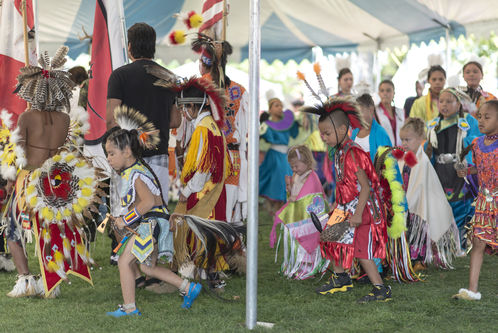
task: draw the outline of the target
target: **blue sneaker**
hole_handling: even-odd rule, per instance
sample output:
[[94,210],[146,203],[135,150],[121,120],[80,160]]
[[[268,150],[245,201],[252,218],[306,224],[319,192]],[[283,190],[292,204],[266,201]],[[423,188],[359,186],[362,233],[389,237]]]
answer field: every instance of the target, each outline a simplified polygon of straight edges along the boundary
[[134,310],[134,311],[127,313],[127,312],[123,310],[121,306],[118,306],[120,307],[116,310],[112,312],[107,312],[106,314],[107,316],[118,317],[129,316],[133,316],[138,315],[136,316],[141,316],[141,312],[137,309]]
[[185,298],[181,307],[184,308],[189,309],[192,305],[194,301],[198,296],[199,295],[202,288],[202,285],[199,283],[195,283],[191,282],[189,286],[189,290],[187,294],[188,295],[182,296]]

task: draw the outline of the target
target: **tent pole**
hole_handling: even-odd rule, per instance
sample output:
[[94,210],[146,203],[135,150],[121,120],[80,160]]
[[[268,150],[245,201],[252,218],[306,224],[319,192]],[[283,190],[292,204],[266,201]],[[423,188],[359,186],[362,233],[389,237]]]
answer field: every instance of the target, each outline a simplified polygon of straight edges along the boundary
[[[29,66],[29,47],[28,43],[27,16],[27,9],[26,0],[22,0],[21,5],[22,14],[23,22],[23,30],[24,48],[25,66]],[[31,109],[31,103],[27,102],[27,109]]]
[[222,25],[223,23],[222,30],[222,40],[225,41],[226,41],[226,37],[227,21],[227,0],[223,0],[223,8]]
[[120,23],[122,31],[121,37],[122,41],[122,45],[124,46],[123,53],[124,59],[124,63],[122,64],[127,64],[129,59],[128,58],[128,48],[127,33],[125,17],[124,10],[123,0],[120,0],[118,5],[119,9],[119,13]]
[[260,56],[260,0],[251,0],[250,2],[249,71],[249,122],[248,145],[248,209],[247,232],[247,262],[246,285],[246,327],[251,330],[255,328],[257,319],[257,281],[258,259],[258,194],[259,192],[258,183],[259,139],[259,78]]
[[446,70],[449,71],[450,69],[451,62],[451,58],[450,41],[450,28],[449,25],[446,29]]

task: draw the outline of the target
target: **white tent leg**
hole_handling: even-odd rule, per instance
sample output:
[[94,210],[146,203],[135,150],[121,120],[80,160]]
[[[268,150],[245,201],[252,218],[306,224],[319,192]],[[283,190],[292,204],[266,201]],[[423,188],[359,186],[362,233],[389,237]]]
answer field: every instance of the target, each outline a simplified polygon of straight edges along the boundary
[[258,176],[259,168],[258,164],[259,158],[259,89],[260,45],[260,4],[259,0],[251,0],[250,5],[250,27],[249,50],[249,92],[250,96],[249,107],[248,161],[248,209],[247,232],[247,257],[246,290],[246,327],[251,330],[255,328],[257,320],[257,280],[258,258]]

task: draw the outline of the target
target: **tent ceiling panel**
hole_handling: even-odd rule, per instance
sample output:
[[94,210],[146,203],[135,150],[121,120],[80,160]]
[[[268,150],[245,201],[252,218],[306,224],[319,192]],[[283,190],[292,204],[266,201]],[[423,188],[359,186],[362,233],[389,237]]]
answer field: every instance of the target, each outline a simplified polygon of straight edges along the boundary
[[[479,36],[486,36],[498,27],[498,8],[492,0],[307,0],[261,0],[262,58],[271,61],[278,59],[285,61],[291,59],[299,61],[305,58],[311,59],[312,55],[311,48],[317,45],[323,48],[325,53],[348,52],[358,50],[390,48],[410,44],[438,40],[446,35],[445,25],[449,25],[451,35],[456,36],[473,33]],[[42,49],[53,48],[63,43],[71,47],[70,56],[74,59],[79,53],[88,52],[88,40],[82,42],[77,38],[83,35],[81,26],[92,35],[95,0],[44,0],[38,2],[39,38]],[[191,59],[196,57],[187,46],[168,46],[168,34],[174,29],[184,29],[183,23],[176,20],[173,15],[181,11],[186,12],[192,10],[201,11],[203,0],[147,0],[123,0],[126,24],[127,28],[137,22],[147,22],[156,29],[158,39],[157,56],[165,61]],[[234,48],[234,55],[230,58],[235,61],[246,58],[249,39],[249,1],[231,0],[228,22],[227,38]]]

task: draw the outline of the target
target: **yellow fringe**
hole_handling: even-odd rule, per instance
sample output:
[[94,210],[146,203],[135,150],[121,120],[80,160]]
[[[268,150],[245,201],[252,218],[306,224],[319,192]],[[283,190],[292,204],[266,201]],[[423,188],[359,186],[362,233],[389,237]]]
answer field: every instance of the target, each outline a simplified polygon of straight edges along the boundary
[[[204,164],[206,170],[199,170],[198,167],[199,164],[197,160],[201,161],[207,157],[208,150],[209,148],[207,144],[208,130],[207,128],[200,126],[195,129],[195,130],[190,141],[186,158],[185,159],[185,163],[181,175],[181,180],[184,185],[186,183],[185,178],[189,175],[197,171],[202,172],[208,171],[206,167],[207,167],[207,163]],[[203,142],[201,154],[198,159],[198,154],[199,144],[202,137]]]

